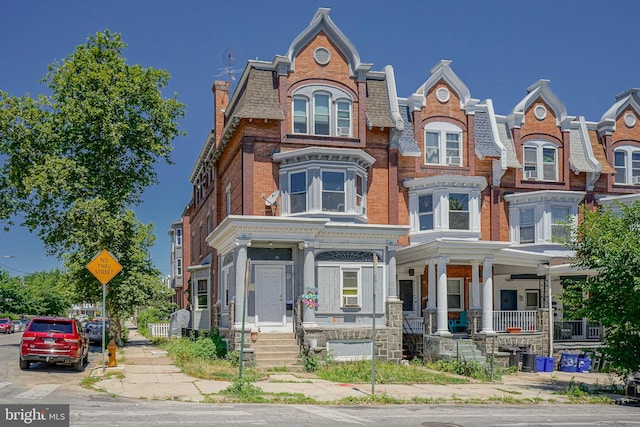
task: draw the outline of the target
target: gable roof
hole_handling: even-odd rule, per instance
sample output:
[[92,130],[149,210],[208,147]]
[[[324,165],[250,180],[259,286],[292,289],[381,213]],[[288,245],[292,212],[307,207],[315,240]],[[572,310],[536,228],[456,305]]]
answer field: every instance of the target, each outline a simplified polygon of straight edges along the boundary
[[436,85],[441,79],[448,83],[458,96],[460,100],[460,108],[464,108],[470,104],[472,104],[477,101],[471,98],[470,93],[467,87],[457,75],[450,68],[451,60],[442,60],[430,70],[430,77],[415,91],[414,96],[418,96],[422,101],[422,107],[426,106],[426,97],[430,89]]
[[630,106],[640,116],[640,98],[638,94],[640,90],[636,88],[631,88],[616,96],[616,101],[602,116],[598,125],[598,132],[601,134],[609,134],[616,130],[616,120],[622,112]]
[[524,115],[531,105],[539,98],[546,102],[553,111],[556,118],[556,123],[559,127],[564,122],[567,117],[566,107],[549,87],[549,80],[541,79],[526,89],[528,93],[514,108],[509,117],[515,124],[515,126],[520,126],[525,120]]

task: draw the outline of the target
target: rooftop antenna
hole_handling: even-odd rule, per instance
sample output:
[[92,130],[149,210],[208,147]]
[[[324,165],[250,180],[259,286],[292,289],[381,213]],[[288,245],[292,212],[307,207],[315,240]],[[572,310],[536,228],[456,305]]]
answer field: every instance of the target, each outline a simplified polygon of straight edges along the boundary
[[222,57],[222,61],[225,67],[218,69],[222,71],[217,74],[213,76],[216,77],[227,75],[228,81],[235,81],[235,78],[233,74],[242,71],[242,69],[234,69],[233,66],[236,62],[238,58],[238,54],[237,49],[230,47],[223,52]]

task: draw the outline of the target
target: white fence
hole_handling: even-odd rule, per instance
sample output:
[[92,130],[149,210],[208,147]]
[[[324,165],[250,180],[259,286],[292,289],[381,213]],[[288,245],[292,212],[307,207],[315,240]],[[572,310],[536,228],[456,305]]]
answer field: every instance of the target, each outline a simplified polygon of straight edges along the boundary
[[403,323],[403,333],[408,334],[412,334],[423,335],[423,318],[421,317],[415,318],[411,318],[405,317]]
[[149,323],[148,326],[149,331],[152,337],[163,337],[167,338],[169,336],[169,332],[170,324],[168,323]]
[[537,311],[493,311],[493,324],[495,332],[506,332],[506,327],[520,327],[522,332],[537,332]]

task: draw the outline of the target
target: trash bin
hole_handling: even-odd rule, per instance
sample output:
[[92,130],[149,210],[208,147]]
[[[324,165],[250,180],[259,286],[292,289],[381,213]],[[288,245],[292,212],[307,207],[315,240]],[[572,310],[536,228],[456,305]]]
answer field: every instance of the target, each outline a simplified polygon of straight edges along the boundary
[[536,372],[543,372],[545,371],[546,359],[548,358],[541,356],[537,356],[536,359]]
[[590,371],[591,362],[591,358],[588,354],[584,354],[584,355],[579,356],[577,360],[577,367],[576,372],[587,373]]
[[578,354],[562,353],[560,361],[560,366],[558,370],[566,372],[576,372],[578,363]]
[[555,363],[555,359],[552,357],[546,357],[545,360],[545,367],[544,372],[552,372],[554,371]]
[[536,361],[536,354],[532,353],[523,353],[522,356],[523,357],[522,362],[522,371],[525,372],[529,372],[533,373],[537,372]]

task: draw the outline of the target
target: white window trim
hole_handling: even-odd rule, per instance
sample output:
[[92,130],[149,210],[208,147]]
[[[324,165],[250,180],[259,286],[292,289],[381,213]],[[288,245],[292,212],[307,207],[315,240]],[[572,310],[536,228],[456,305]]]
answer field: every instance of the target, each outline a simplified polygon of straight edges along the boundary
[[620,182],[616,180],[617,172],[614,178],[615,184],[620,185],[640,185],[640,170],[637,175],[634,175],[632,155],[635,153],[640,155],[640,147],[632,146],[622,146],[618,147],[614,150],[614,167],[617,171],[617,168],[615,164],[615,153],[621,152],[625,153],[625,163],[624,167],[625,171],[624,176],[624,182]]
[[[308,85],[297,89],[292,95],[291,110],[291,130],[293,134],[300,135],[313,135],[329,137],[351,137],[353,134],[354,123],[353,104],[353,99],[348,93],[335,87],[324,85]],[[325,94],[329,96],[329,134],[315,134],[315,94]],[[303,133],[295,132],[293,119],[295,110],[293,99],[296,98],[306,99],[306,108],[307,132]],[[345,102],[349,103],[349,121],[348,132],[341,132],[338,126],[338,111],[337,106],[338,102]]]
[[[508,195],[504,196],[509,205],[510,240],[513,245],[523,246],[556,243],[553,238],[552,231],[552,208],[569,208],[569,220],[575,223],[577,220],[579,208],[579,204],[585,196],[585,192],[559,191],[538,191],[534,192]],[[520,243],[520,213],[521,209],[534,209],[535,238],[533,243]]]
[[[522,165],[525,166],[525,152],[526,148],[534,148],[536,151],[536,157],[535,176],[528,173],[531,171],[525,171],[523,168],[523,179],[528,180],[554,182],[559,180],[559,152],[557,144],[547,141],[528,141],[523,144]],[[544,179],[544,168],[543,153],[544,149],[553,149],[555,156],[555,170],[553,179]]]
[[[460,295],[460,307],[453,308],[449,306],[448,301],[447,303],[448,311],[459,312],[465,311],[464,290],[464,279],[455,277],[451,278],[452,277],[447,277],[447,299],[451,295]],[[450,293],[448,285],[450,281],[458,281],[460,289],[460,294],[454,294]]]
[[[423,146],[424,150],[423,155],[423,161],[425,165],[459,166],[462,166],[463,162],[463,130],[459,127],[453,124],[446,122],[432,122],[425,125],[423,135],[424,141]],[[433,163],[427,162],[427,151],[426,147],[427,139],[427,133],[438,133],[438,163]],[[447,157],[447,134],[458,134],[459,136],[458,144],[459,156],[453,156],[455,157],[460,157],[455,161],[457,159]]]
[[[362,276],[361,267],[351,266],[340,266],[340,308],[346,309],[355,308],[362,308]],[[356,298],[357,300],[356,304],[351,304],[347,305],[345,302],[344,287],[344,272],[357,272],[357,291]]]
[[183,273],[182,258],[176,258],[176,269],[175,274],[176,272],[176,277],[182,277]]
[[176,228],[175,231],[175,237],[176,247],[181,247],[182,245],[182,228]]
[[[462,237],[479,239],[481,230],[481,212],[482,198],[481,193],[486,187],[487,183],[485,179],[481,177],[443,176],[432,176],[434,177],[412,179],[404,182],[405,187],[409,187],[409,206],[412,235],[426,234],[436,238],[444,232],[448,236]],[[469,228],[465,230],[449,229],[449,194],[468,194],[469,198],[468,204],[469,214]],[[433,195],[433,230],[420,230],[419,219],[419,197],[429,194]]]
[[[211,302],[210,283],[209,279],[197,278],[195,279],[195,304],[196,310],[208,310]],[[201,295],[199,285],[201,280],[206,282],[206,290],[207,306],[200,306],[199,296]]]

